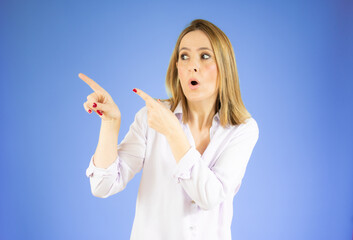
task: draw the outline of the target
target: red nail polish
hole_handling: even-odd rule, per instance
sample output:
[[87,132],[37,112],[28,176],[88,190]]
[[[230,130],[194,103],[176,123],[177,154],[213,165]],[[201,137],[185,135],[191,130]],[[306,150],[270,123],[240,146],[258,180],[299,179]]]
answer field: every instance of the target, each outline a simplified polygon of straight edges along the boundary
[[91,113],[92,112],[89,108],[88,112]]
[[103,115],[102,114],[98,109],[97,112],[99,115]]
[[93,103],[93,106],[94,108],[98,106],[97,105],[96,103]]
[[137,91],[134,87],[133,91],[136,93]]

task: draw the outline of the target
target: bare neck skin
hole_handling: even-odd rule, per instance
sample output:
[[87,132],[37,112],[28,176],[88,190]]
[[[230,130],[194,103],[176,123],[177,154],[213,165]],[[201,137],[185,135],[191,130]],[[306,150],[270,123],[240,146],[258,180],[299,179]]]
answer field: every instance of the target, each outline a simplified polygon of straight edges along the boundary
[[194,102],[188,101],[189,113],[189,117],[188,121],[189,125],[193,128],[195,128],[199,131],[201,131],[208,130],[212,125],[213,118],[216,112],[215,106],[216,102],[215,100],[207,100],[209,99],[201,101]]

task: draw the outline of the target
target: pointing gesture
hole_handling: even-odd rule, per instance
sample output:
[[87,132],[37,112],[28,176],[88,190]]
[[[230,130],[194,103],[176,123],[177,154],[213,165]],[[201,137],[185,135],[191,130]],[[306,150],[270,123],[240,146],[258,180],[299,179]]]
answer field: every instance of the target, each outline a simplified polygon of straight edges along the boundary
[[169,137],[181,129],[181,126],[179,121],[172,111],[169,109],[161,102],[159,100],[157,101],[146,93],[139,89],[133,89],[145,102],[147,107],[148,119],[148,125],[152,128],[164,135]]
[[112,98],[109,93],[105,90],[97,83],[93,80],[85,75],[81,73],[77,76],[87,83],[94,92],[87,96],[87,100],[83,105],[86,111],[90,113],[92,112],[92,110],[96,112],[102,119],[104,121],[120,120],[121,119],[121,115],[120,111],[118,107],[114,102]]

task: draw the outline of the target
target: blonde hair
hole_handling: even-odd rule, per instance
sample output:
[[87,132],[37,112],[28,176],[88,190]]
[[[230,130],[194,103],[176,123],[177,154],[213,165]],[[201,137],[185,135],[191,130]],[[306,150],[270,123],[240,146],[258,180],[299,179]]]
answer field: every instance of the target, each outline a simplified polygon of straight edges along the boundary
[[216,112],[219,111],[220,123],[223,127],[245,123],[245,120],[251,117],[250,113],[246,109],[241,98],[239,81],[234,53],[233,48],[227,36],[215,25],[208,21],[200,19],[196,19],[187,27],[182,31],[178,38],[173,52],[170,61],[166,76],[166,86],[167,92],[170,98],[166,100],[171,103],[170,108],[173,112],[181,100],[183,115],[182,123],[186,124],[188,117],[188,109],[187,100],[183,92],[178,76],[178,71],[176,65],[179,55],[179,48],[182,38],[191,31],[200,30],[206,34],[209,39],[214,52],[218,71],[218,93],[216,101]]

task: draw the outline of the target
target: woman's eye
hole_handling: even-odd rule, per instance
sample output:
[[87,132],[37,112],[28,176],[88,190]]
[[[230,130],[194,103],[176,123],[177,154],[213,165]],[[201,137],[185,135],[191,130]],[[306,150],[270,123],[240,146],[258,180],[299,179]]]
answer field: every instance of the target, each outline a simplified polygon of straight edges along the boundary
[[202,54],[202,59],[209,59],[210,57],[210,55],[206,54]]
[[179,57],[183,60],[185,60],[189,57],[187,55],[183,54]]

